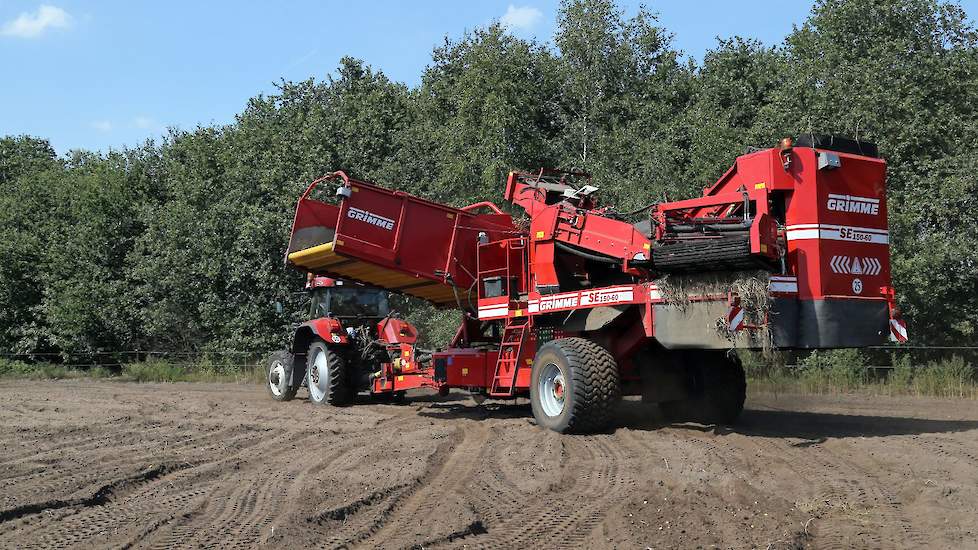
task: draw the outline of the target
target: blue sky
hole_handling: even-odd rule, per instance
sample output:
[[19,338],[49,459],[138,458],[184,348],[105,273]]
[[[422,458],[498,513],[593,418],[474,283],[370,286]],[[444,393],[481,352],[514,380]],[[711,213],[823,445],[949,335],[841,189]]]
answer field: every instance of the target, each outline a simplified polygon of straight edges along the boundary
[[[344,54],[362,58],[394,79],[416,86],[436,44],[499,18],[518,36],[551,39],[559,0],[456,1],[434,0],[352,2],[299,0],[279,3],[251,1],[170,1],[0,0],[0,134],[29,134],[49,139],[60,154],[75,148],[102,150],[136,144],[163,133],[168,126],[192,128],[198,124],[230,123],[251,96],[274,91],[273,83],[281,78],[296,80],[329,74]],[[660,14],[662,24],[674,33],[676,46],[697,59],[716,43],[716,37],[749,36],[774,45],[806,18],[812,2],[726,1],[686,1],[676,2],[646,1],[646,6]],[[973,18],[978,11],[978,0],[962,3]],[[622,1],[627,14],[635,13],[639,1]]]

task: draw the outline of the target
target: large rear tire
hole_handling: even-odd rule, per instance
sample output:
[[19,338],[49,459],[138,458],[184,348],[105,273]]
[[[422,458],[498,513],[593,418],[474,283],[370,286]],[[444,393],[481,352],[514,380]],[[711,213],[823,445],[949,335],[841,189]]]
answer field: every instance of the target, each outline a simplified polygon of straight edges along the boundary
[[320,405],[346,406],[352,404],[355,398],[355,392],[346,363],[340,355],[330,348],[322,340],[315,340],[310,345],[307,355],[307,386],[310,401],[315,404]]
[[721,425],[734,425],[742,412],[746,396],[746,378],[741,361],[736,354],[723,352],[704,352],[697,360],[697,364],[688,366],[689,378],[688,383],[691,396],[687,399],[660,403],[660,408],[667,420],[675,422],[692,422]]
[[531,374],[530,397],[532,410],[538,425],[560,433],[590,433],[606,429],[611,419],[612,414],[621,397],[621,392],[618,367],[610,353],[598,344],[583,338],[565,338],[550,341],[539,349],[534,360]]
[[284,351],[278,351],[269,356],[266,362],[266,388],[273,399],[277,401],[288,401],[294,398],[298,389],[299,384],[292,384],[294,358],[291,353]]

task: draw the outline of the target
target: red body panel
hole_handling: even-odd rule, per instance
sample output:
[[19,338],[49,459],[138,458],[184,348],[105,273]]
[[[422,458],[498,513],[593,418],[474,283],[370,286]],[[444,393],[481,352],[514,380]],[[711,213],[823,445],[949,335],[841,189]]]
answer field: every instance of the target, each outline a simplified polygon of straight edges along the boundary
[[339,320],[325,317],[315,319],[302,323],[301,327],[307,326],[312,329],[313,334],[325,342],[335,344],[348,344],[348,337]]
[[816,170],[817,160],[813,149],[798,149],[796,167],[809,185],[799,186],[793,191],[786,214],[789,264],[795,267],[799,282],[799,297],[815,299],[830,296],[885,299],[882,289],[890,286],[890,270],[885,187],[885,163],[881,160],[838,153],[845,169]]
[[[335,211],[323,208],[324,203],[308,198],[309,193],[320,180],[314,183],[299,202],[293,229],[293,244],[300,231],[323,227],[322,235],[331,235],[332,249],[339,256],[349,258],[349,262],[338,261],[308,268],[317,273],[346,278],[421,297],[439,305],[455,305],[458,293],[464,294],[472,287],[477,267],[477,243],[482,233],[491,241],[513,236],[516,232],[510,217],[494,207],[494,213],[478,213],[431,202],[406,193],[388,190],[369,183],[347,178],[344,173],[338,172],[324,179],[343,178],[343,191],[347,196]],[[290,244],[289,253],[299,249]]]

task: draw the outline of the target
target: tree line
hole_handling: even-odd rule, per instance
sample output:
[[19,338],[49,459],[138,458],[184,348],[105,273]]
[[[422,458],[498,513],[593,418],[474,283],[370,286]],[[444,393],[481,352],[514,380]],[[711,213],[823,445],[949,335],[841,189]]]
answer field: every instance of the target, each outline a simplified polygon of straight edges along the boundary
[[[875,142],[889,163],[888,193],[893,271],[898,296],[916,342],[978,344],[978,154],[978,35],[959,4],[934,0],[820,0],[780,45],[768,46],[749,38],[720,39],[700,63],[683,55],[655,14],[644,9],[629,17],[611,0],[563,0],[552,44],[514,37],[494,23],[434,48],[431,62],[414,88],[394,81],[359,59],[343,58],[334,74],[298,82],[279,81],[274,94],[254,96],[232,123],[169,131],[162,139],[107,153],[72,151],[59,157],[43,137],[0,137],[0,353],[58,353],[66,358],[95,351],[142,349],[206,352],[279,348],[289,316],[276,313],[275,300],[300,310],[302,275],[284,266],[283,256],[296,200],[309,180],[335,169],[455,206],[500,197],[503,178],[510,169],[577,168],[591,172],[606,201],[625,211],[658,200],[696,196],[750,148],[772,146],[782,137],[811,132],[839,134]],[[404,304],[431,331],[437,318],[418,304]]]

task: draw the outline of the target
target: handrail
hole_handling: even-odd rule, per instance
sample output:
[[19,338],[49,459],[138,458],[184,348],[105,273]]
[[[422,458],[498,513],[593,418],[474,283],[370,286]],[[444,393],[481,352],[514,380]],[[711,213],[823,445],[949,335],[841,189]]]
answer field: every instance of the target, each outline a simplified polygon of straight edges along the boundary
[[460,208],[460,210],[468,212],[482,207],[486,207],[490,209],[497,214],[505,214],[502,210],[498,208],[495,204],[489,201],[483,201],[476,203]]
[[318,184],[332,179],[339,178],[343,180],[345,186],[350,185],[350,178],[342,171],[336,171],[323,176],[311,182],[300,198],[300,200],[305,200],[312,191]]

